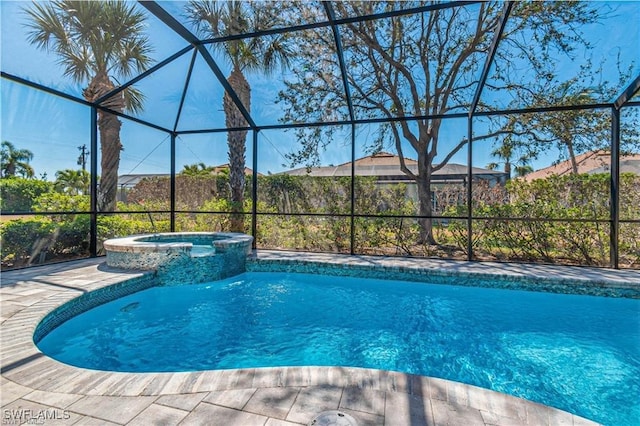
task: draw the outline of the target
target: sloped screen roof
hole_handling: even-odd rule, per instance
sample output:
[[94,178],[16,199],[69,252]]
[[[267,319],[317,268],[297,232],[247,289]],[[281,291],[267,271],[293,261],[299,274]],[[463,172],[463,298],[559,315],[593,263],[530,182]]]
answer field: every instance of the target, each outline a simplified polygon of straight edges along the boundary
[[[539,108],[567,104],[566,93],[548,92],[559,87],[539,81],[535,70],[527,66],[524,58],[513,61],[516,48],[526,44],[526,51],[535,56],[555,55],[558,67],[552,72],[557,83],[577,84],[594,89],[591,97],[573,101],[579,104],[625,103],[637,92],[640,67],[637,58],[638,26],[629,24],[640,19],[637,3],[589,2],[592,12],[600,17],[584,23],[572,49],[562,52],[540,34],[531,29],[549,25],[529,9],[508,3],[487,4],[479,2],[278,2],[280,16],[270,25],[245,28],[246,33],[220,29],[221,35],[216,36],[203,25],[194,24],[190,2],[144,1],[134,6],[144,18],[144,34],[149,40],[150,51],[148,69],[117,80],[114,92],[133,85],[146,96],[145,107],[133,117],[167,130],[182,132],[227,128],[219,104],[225,90],[238,105],[250,129],[332,122],[344,123],[372,119],[385,119],[429,115],[429,108],[416,110],[412,94],[427,98],[439,90],[437,75],[421,76],[424,61],[434,61],[433,67],[450,65],[459,55],[451,55],[446,49],[465,50],[464,41],[479,35],[483,38],[464,59],[455,78],[459,88],[451,94],[457,98],[447,109],[434,109],[435,113],[462,114],[490,109]],[[2,75],[12,80],[32,82],[81,100],[86,81],[75,81],[67,75],[53,51],[46,52],[30,43],[29,3],[2,1]],[[246,72],[252,93],[252,105],[245,107],[225,80],[233,68],[220,45],[231,40],[266,43],[277,37],[287,39],[295,53],[290,59],[290,68],[275,69],[269,74]],[[366,37],[371,36],[382,46],[417,46],[426,24],[436,17],[440,26],[446,25],[458,32],[457,39],[435,41],[423,51],[402,57],[406,71],[415,74],[413,79],[398,79],[397,104],[378,87],[367,60]],[[290,87],[302,90],[306,81],[311,91],[313,83],[304,74],[306,55],[313,55],[322,65],[324,83],[340,92],[332,98],[327,90],[325,100],[330,111],[293,115],[278,103],[279,93]],[[536,91],[536,100],[523,104],[523,96],[514,96],[520,87],[505,85],[505,74],[516,75],[521,88]],[[427,49],[444,53],[439,57],[427,57]],[[371,108],[372,102],[379,102],[391,112],[385,114],[385,108]],[[606,90],[595,91],[601,81],[607,81]],[[393,35],[393,26],[402,28],[401,36]],[[372,58],[384,53],[371,51]],[[591,46],[589,51],[583,50],[582,44]],[[572,28],[567,24],[563,30],[570,32]],[[368,36],[367,28],[376,28]]]

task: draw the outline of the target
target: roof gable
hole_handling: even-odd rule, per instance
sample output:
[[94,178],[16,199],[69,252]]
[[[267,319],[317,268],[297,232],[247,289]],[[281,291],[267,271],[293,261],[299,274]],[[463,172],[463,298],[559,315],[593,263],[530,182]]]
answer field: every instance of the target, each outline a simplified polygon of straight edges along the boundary
[[[578,174],[585,174],[606,173],[610,172],[611,164],[611,153],[603,150],[591,151],[579,155],[575,157]],[[572,166],[570,160],[566,160],[557,164],[535,171],[524,176],[524,180],[531,181],[537,179],[543,179],[552,175],[566,175],[572,173]],[[640,154],[634,154],[630,155],[620,155],[620,172],[630,172],[640,174]]]
[[[409,179],[400,167],[400,157],[396,155],[384,152],[379,153],[357,159],[353,162],[356,176],[372,176],[397,180]],[[330,166],[306,168],[305,167],[283,172],[283,174],[298,176],[331,177],[338,177],[351,176],[352,162],[348,162],[335,166]],[[467,176],[467,166],[454,163],[449,163],[433,173],[433,177],[462,176]],[[472,167],[472,173],[478,175],[483,175],[504,176],[504,172],[475,167]],[[416,160],[405,157],[405,164],[409,170],[417,174],[418,163]]]

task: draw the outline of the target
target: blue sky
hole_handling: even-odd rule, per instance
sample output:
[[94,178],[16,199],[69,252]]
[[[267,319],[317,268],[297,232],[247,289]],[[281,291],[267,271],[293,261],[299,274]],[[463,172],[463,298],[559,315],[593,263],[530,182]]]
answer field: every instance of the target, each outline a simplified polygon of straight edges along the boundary
[[[49,179],[54,179],[55,171],[68,168],[77,169],[78,146],[89,145],[90,131],[89,108],[1,79],[1,138],[12,142],[20,148],[30,149],[34,154],[32,164],[38,176],[46,173]],[[0,4],[1,32],[1,67],[4,71],[57,89],[81,97],[82,85],[75,84],[64,78],[54,56],[37,50],[26,41],[25,15],[21,10],[30,3],[2,0]],[[609,25],[591,28],[587,32],[595,46],[595,59],[603,58],[610,67],[604,71],[613,76],[616,55],[620,52],[627,67],[635,59],[635,75],[639,72],[637,50],[640,40],[640,2],[622,2],[613,4],[617,9]],[[170,141],[166,134],[124,119],[121,136],[124,146],[119,173],[168,173]],[[147,97],[145,111],[138,117],[167,128],[172,128],[191,53],[190,52],[136,85]],[[187,96],[179,129],[217,128],[224,127],[224,116],[222,110],[222,88],[202,60],[198,58]],[[181,135],[177,149],[177,170],[184,165],[203,162],[209,165],[227,163],[226,135],[220,133],[206,135]],[[247,76],[252,88],[252,115],[258,124],[277,124],[283,110],[275,101],[288,72],[268,77],[253,75]],[[275,173],[286,169],[284,155],[295,147],[294,132],[262,131],[259,140],[259,173]],[[153,34],[154,60],[158,62],[185,47],[187,43],[171,31],[151,14],[147,21],[149,33]],[[329,149],[322,155],[323,164],[339,164],[350,160],[350,137],[346,126],[329,145]],[[449,121],[441,138],[443,145],[439,150],[443,156],[455,142],[466,135],[466,119]],[[375,126],[367,125],[357,127],[357,156],[364,155],[364,147]],[[474,148],[474,166],[482,167],[494,160],[487,154],[491,149]],[[578,55],[574,63],[562,59],[557,66],[569,73],[587,59]],[[546,166],[558,155],[552,153],[534,164],[535,168]],[[181,10],[184,2],[160,2],[170,10]],[[247,165],[252,166],[251,138],[249,134],[247,149]],[[466,149],[451,160],[466,165]],[[220,57],[214,56],[226,76],[230,67]]]

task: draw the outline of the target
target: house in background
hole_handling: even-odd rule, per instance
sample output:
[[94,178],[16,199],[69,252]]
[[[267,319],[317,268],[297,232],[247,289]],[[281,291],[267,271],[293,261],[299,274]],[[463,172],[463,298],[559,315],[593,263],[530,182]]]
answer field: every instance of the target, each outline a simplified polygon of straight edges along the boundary
[[[610,152],[599,150],[597,151],[592,151],[576,156],[576,160],[577,170],[579,174],[611,173],[611,156]],[[566,175],[572,173],[572,165],[570,160],[566,160],[557,164],[535,171],[524,176],[523,179],[529,182],[538,179],[543,179],[553,175]],[[620,155],[620,173],[632,173],[640,175],[640,154],[633,154],[629,155]]]
[[[355,176],[364,176],[375,177],[377,184],[383,186],[399,184],[407,184],[407,196],[417,200],[417,188],[415,182],[400,169],[400,156],[384,152],[371,155],[357,159],[353,163],[354,172]],[[459,202],[464,203],[468,176],[467,165],[448,163],[432,174],[432,200],[435,212],[441,212],[448,204]],[[294,176],[333,177],[347,177],[352,175],[352,161],[336,166],[329,166],[306,168],[300,168],[280,173]],[[474,182],[484,182],[489,188],[498,185],[504,186],[509,176],[503,171],[491,170],[483,168],[472,167],[472,178]],[[457,188],[457,201],[449,200],[445,203],[438,202],[437,192],[445,187],[452,188]],[[405,158],[405,164],[410,171],[417,174],[418,170],[417,161],[409,158]]]
[[[406,196],[416,201],[418,200],[416,182],[401,171],[400,164],[400,157],[386,152],[382,152],[354,160],[353,164],[355,176],[374,177],[377,185],[385,187],[401,184],[406,184]],[[467,166],[450,162],[432,174],[432,200],[435,213],[442,213],[447,206],[466,203]],[[321,178],[344,177],[350,177],[352,172],[352,161],[336,166],[328,166],[308,168],[305,167],[278,173],[293,176],[307,176]],[[171,174],[128,174],[118,176],[118,201],[126,202],[128,192],[145,179],[162,178],[169,179]],[[482,183],[488,188],[504,185],[508,179],[508,175],[501,171],[472,167],[473,182]],[[417,173],[417,161],[409,158],[405,158],[405,164],[413,173]],[[213,167],[211,175],[219,175],[228,169],[228,164]],[[252,175],[253,171],[246,167],[245,172],[247,176]]]
[[[385,152],[375,154],[357,159],[353,163],[355,176],[375,176],[379,184],[388,184],[399,183],[416,184],[413,180],[403,173],[400,167],[400,156]],[[300,168],[280,173],[295,176],[330,177],[351,176],[352,163],[348,162],[337,166],[327,166],[307,168]],[[465,184],[467,180],[467,166],[453,163],[449,163],[433,173],[432,185],[456,184]],[[473,181],[480,180],[490,182],[492,186],[506,183],[507,177],[505,172],[475,167],[472,167]],[[405,164],[410,171],[417,174],[418,170],[417,161],[409,158],[405,158]]]

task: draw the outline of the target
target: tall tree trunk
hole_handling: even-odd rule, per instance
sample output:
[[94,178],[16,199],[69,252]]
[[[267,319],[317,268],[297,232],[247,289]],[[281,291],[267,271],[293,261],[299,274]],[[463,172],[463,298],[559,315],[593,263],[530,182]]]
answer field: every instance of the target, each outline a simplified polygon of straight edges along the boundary
[[98,210],[110,212],[116,209],[117,188],[120,154],[122,147],[120,136],[121,123],[117,116],[110,113],[98,112],[98,124],[100,133],[101,149],[101,170],[100,183],[98,195]]
[[[98,211],[114,211],[116,207],[117,184],[120,158],[120,152],[122,148],[120,137],[121,123],[117,116],[111,113],[98,110],[98,124],[100,140],[101,158],[101,168],[98,195]],[[99,72],[91,81],[88,87],[83,91],[83,95],[87,101],[93,102],[116,87],[105,72]],[[124,97],[122,92],[102,103],[102,105],[118,112],[124,112]]]
[[575,154],[572,141],[569,138],[566,142],[567,147],[571,166],[572,174],[578,174],[578,168]]
[[[419,209],[418,216],[431,216],[433,212],[433,206],[431,192],[431,184],[432,168],[427,154],[422,154],[418,156],[418,175],[416,180]],[[420,227],[419,243],[432,245],[437,244],[433,235],[433,220],[429,217],[417,219]]]
[[[228,133],[229,179],[231,198],[231,207],[232,211],[230,223],[231,232],[244,232],[244,218],[243,209],[245,184],[245,162],[246,142],[247,130],[241,131],[232,131]],[[243,75],[240,69],[236,66],[228,78],[228,82],[238,96],[247,111],[250,111],[250,88],[249,84]],[[225,116],[225,120],[227,128],[245,127],[247,123],[243,116],[231,98],[225,91],[223,102]]]

